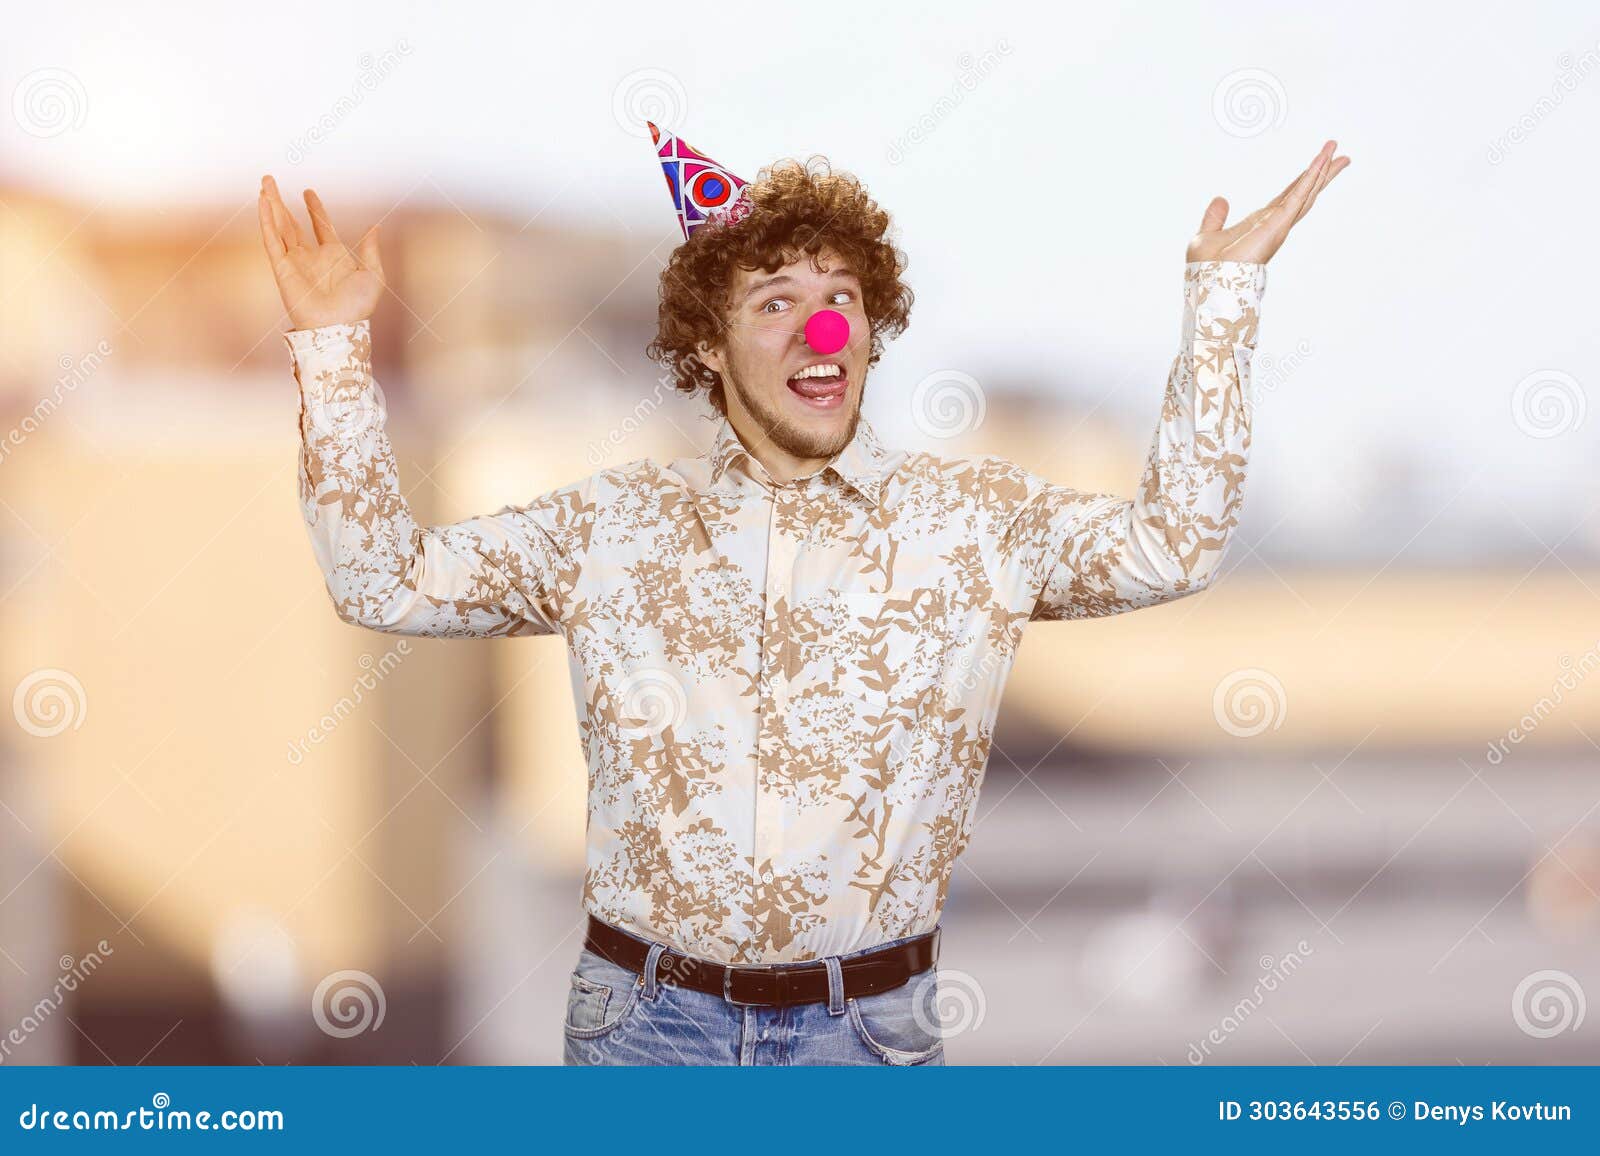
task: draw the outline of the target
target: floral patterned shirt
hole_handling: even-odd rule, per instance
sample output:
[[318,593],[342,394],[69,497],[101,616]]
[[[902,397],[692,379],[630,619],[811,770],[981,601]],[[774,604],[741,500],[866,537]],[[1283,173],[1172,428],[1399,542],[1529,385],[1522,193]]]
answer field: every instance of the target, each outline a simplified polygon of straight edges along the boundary
[[887,449],[864,418],[846,449],[812,475],[775,485],[724,418],[709,452],[663,464],[645,459],[605,470],[521,504],[445,526],[419,526],[404,499],[371,368],[368,323],[287,332],[301,394],[300,497],[313,548],[339,617],[372,630],[440,638],[561,634],[568,653],[588,774],[587,866],[582,901],[591,914],[687,954],[727,963],[786,962],[844,953],[934,928],[957,860],[968,841],[1002,688],[1028,621],[1103,617],[1194,594],[1215,575],[1240,513],[1251,430],[1249,371],[1266,268],[1253,262],[1188,263],[1181,337],[1142,477],[1132,500],[1056,485],[998,456],[941,456]]

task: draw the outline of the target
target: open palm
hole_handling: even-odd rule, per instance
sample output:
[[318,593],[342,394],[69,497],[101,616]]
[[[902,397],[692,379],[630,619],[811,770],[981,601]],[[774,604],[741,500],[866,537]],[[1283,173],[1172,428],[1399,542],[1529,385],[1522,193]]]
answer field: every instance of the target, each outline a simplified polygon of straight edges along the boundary
[[263,242],[285,308],[294,329],[308,329],[336,323],[353,323],[372,316],[383,292],[384,282],[378,246],[378,225],[371,226],[353,251],[341,242],[318,195],[310,188],[303,193],[313,228],[313,241],[306,243],[295,220],[283,202],[274,179],[270,175],[263,178],[258,205]]
[[1227,200],[1219,196],[1212,200],[1205,211],[1199,231],[1188,245],[1187,261],[1223,260],[1266,263],[1280,247],[1291,229],[1308,211],[1323,188],[1350,163],[1349,157],[1335,157],[1336,141],[1328,140],[1307,169],[1297,176],[1273,201],[1229,226],[1225,226],[1229,206]]

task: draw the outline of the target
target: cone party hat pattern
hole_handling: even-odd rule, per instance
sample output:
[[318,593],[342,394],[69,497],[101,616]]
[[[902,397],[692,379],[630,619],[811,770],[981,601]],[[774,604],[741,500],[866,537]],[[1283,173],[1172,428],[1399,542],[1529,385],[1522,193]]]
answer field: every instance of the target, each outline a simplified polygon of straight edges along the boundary
[[673,133],[665,132],[652,122],[647,122],[685,240],[696,230],[709,224],[733,224],[747,216],[752,207],[748,192],[748,183]]

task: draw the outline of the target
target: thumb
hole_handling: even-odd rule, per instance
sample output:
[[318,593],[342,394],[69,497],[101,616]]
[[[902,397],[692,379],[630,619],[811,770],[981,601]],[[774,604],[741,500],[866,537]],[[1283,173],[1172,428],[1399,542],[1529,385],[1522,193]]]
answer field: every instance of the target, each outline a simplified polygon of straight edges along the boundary
[[1199,231],[1203,233],[1216,231],[1222,228],[1226,220],[1229,206],[1225,198],[1219,196],[1212,199],[1204,213]]
[[366,232],[358,243],[356,251],[357,258],[364,267],[378,276],[379,280],[384,280],[378,242],[379,225],[375,224]]

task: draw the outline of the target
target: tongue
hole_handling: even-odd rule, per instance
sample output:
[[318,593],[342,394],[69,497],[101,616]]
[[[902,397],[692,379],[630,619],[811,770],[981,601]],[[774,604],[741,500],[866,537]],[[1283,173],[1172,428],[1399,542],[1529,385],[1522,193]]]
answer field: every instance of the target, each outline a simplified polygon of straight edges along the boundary
[[826,377],[811,377],[789,380],[789,386],[806,397],[818,397],[827,396],[837,392],[843,383],[843,377],[837,374]]

